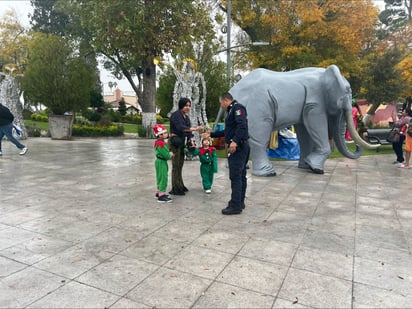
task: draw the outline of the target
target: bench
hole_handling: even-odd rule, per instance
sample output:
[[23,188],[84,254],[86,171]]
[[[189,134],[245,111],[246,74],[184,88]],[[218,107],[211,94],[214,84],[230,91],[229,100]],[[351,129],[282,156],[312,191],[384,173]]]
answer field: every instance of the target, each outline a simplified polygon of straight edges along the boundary
[[386,139],[388,135],[391,130],[391,128],[380,128],[378,129],[367,129],[367,130],[364,134],[364,138],[371,144],[376,144],[385,145],[392,144],[386,140]]

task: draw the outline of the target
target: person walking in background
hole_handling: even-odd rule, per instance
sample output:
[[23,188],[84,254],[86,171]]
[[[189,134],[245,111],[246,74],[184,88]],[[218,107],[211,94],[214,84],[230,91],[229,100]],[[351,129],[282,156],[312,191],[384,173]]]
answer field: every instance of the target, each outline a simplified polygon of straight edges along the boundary
[[227,143],[229,171],[229,176],[231,183],[231,198],[226,208],[222,209],[222,214],[227,215],[231,215],[240,214],[245,207],[245,197],[247,185],[246,168],[250,153],[250,147],[248,141],[249,136],[248,129],[247,111],[245,107],[234,99],[230,93],[226,92],[221,95],[219,99],[220,105],[226,112],[224,131],[210,132],[202,134],[202,138],[209,137],[225,137],[225,143]]
[[212,146],[209,138],[202,138],[201,142],[202,144],[200,148],[196,148],[192,153],[194,156],[199,156],[200,166],[200,172],[202,181],[202,185],[204,190],[206,194],[210,194],[214,178],[214,173],[217,173],[218,167],[216,148]]
[[409,122],[407,130],[405,136],[406,137],[405,144],[405,163],[400,165],[399,167],[402,168],[409,169],[411,168],[410,161],[412,149],[412,118],[410,122]]
[[171,153],[169,150],[167,143],[168,134],[166,128],[159,124],[152,127],[154,133],[157,138],[154,145],[154,152],[156,157],[155,161],[156,181],[157,186],[155,195],[160,203],[172,202],[172,200],[166,193],[167,186],[168,182],[168,165],[167,160],[171,159]]
[[[358,127],[358,119],[362,117],[362,112],[358,104],[354,98],[352,101],[352,117],[354,124],[355,129],[359,128]],[[352,141],[352,138],[348,130],[346,129],[345,135],[345,139],[348,141]]]
[[172,159],[172,189],[169,193],[173,195],[184,195],[188,190],[183,181],[182,174],[183,165],[184,163],[186,139],[194,137],[193,136],[192,132],[202,130],[202,126],[191,127],[190,119],[188,115],[191,107],[191,101],[187,98],[181,98],[178,103],[178,108],[180,108],[171,114],[170,119],[170,140],[169,142],[170,148],[174,155]]
[[20,149],[20,155],[25,155],[27,151],[28,150],[26,146],[22,144],[14,137],[12,132],[13,128],[13,123],[14,117],[13,115],[8,108],[0,103],[0,157],[2,154],[2,140],[5,135],[9,141],[13,143],[16,147]]
[[395,127],[399,128],[400,132],[400,137],[398,142],[394,142],[392,143],[392,147],[396,155],[396,161],[392,162],[395,164],[402,164],[404,161],[403,149],[403,145],[405,140],[405,132],[407,128],[407,124],[410,122],[411,116],[411,109],[407,107],[402,110],[402,114],[401,118],[398,119],[398,117],[396,113],[392,113],[392,119],[394,127]]

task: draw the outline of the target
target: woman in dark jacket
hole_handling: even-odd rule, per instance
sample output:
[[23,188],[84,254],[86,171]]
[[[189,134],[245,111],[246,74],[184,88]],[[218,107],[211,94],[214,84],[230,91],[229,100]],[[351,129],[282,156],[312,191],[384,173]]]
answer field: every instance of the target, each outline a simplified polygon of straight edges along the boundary
[[174,154],[172,161],[172,189],[169,193],[173,195],[184,195],[188,190],[183,182],[182,175],[182,171],[184,162],[186,139],[190,139],[193,135],[192,132],[202,130],[203,126],[191,127],[190,119],[188,115],[191,107],[191,101],[187,98],[181,98],[178,103],[178,110],[173,113],[170,118],[170,133],[169,148]]

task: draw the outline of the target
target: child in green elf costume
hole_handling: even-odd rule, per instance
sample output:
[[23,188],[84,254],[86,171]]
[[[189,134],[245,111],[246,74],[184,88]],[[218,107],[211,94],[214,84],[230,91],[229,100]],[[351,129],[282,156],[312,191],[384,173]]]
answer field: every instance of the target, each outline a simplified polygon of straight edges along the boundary
[[193,156],[199,156],[200,166],[200,172],[202,180],[203,190],[204,188],[205,193],[210,194],[214,178],[214,173],[217,173],[218,169],[218,164],[217,160],[216,147],[211,146],[211,142],[209,138],[203,138],[201,141],[202,146],[193,150]]
[[156,124],[152,129],[157,138],[154,145],[154,152],[156,157],[155,161],[156,181],[157,186],[155,195],[159,203],[168,203],[173,201],[166,193],[168,182],[168,164],[167,160],[171,160],[172,154],[169,150],[167,142],[168,134],[166,128],[162,125]]

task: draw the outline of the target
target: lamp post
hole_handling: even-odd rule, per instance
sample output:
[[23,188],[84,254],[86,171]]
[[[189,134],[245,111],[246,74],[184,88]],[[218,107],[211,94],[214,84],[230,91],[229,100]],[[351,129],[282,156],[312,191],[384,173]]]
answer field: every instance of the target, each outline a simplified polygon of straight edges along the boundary
[[229,42],[230,41],[228,38],[228,47],[221,50],[217,51],[217,53],[226,52],[227,60],[227,71],[228,85],[230,89],[231,83],[231,50],[236,48],[248,46],[266,46],[270,45],[270,43],[261,41],[253,42],[242,44],[231,46]]
[[230,89],[231,83],[231,36],[231,0],[228,0],[227,3],[227,49],[226,53],[227,59],[227,73],[228,85]]
[[268,42],[253,42],[232,46],[231,45],[231,0],[227,0],[227,28],[226,26],[227,41],[226,48],[217,52],[218,53],[225,51],[226,51],[226,55],[227,59],[226,61],[227,65],[227,70],[228,88],[230,88],[231,84],[231,51],[232,49],[241,47],[246,46],[266,46],[271,44]]

